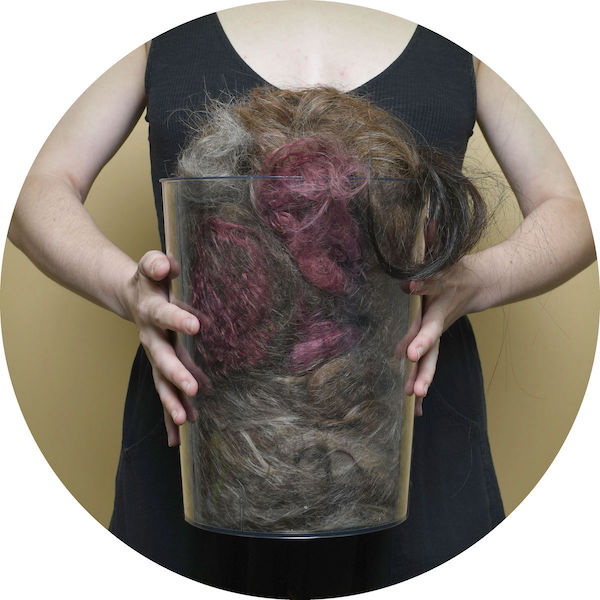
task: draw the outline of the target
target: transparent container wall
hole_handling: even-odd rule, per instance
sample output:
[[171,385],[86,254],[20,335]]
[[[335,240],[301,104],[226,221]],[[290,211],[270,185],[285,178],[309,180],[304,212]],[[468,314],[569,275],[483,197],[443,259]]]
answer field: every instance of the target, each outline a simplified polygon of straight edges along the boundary
[[[389,222],[402,180],[362,180],[345,206],[328,197],[306,199],[307,190],[299,178],[239,178],[163,179],[163,191],[167,252],[172,264],[170,300],[198,316],[203,326],[196,336],[177,334],[175,343],[178,356],[201,384],[199,393],[191,401],[198,417],[181,429],[181,455],[185,515],[187,522],[203,528],[241,535],[311,537],[366,532],[398,524],[406,518],[415,398],[403,394],[409,364],[395,355],[398,344],[414,338],[420,316],[419,298],[404,293],[400,279],[391,276],[383,260],[397,236]],[[406,216],[407,237],[397,242],[404,252],[417,253],[422,249],[422,227]]]

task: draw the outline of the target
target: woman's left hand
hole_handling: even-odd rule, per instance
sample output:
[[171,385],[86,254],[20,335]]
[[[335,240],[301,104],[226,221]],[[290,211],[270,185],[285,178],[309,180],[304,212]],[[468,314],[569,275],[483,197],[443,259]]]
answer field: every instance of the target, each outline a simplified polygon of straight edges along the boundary
[[445,271],[427,280],[412,280],[409,286],[410,293],[422,296],[422,318],[419,330],[406,349],[405,354],[410,361],[415,363],[405,387],[406,394],[416,394],[415,415],[422,416],[422,404],[434,377],[439,351],[441,334],[460,317],[475,310],[481,310],[474,302],[478,295],[474,272],[469,264],[473,255],[466,257]]

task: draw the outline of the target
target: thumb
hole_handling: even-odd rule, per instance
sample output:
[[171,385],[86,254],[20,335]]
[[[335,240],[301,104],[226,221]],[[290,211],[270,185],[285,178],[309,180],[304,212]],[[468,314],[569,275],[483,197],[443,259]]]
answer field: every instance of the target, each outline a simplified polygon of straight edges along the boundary
[[161,281],[167,276],[170,270],[170,263],[168,257],[163,253],[157,250],[151,250],[142,257],[138,264],[138,272],[145,277],[155,281]]

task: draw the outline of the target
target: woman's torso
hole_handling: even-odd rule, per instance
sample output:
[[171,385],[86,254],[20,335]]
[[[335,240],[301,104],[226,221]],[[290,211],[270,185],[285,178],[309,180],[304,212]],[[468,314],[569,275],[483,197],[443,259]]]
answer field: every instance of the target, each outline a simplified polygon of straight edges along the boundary
[[[255,595],[283,597],[320,597],[361,592],[404,580],[443,562],[474,543],[499,522],[503,511],[486,436],[483,385],[475,341],[467,319],[459,319],[442,338],[436,378],[429,391],[424,416],[415,421],[409,518],[403,525],[380,533],[298,544],[211,534],[185,524],[181,515],[181,493],[176,448],[166,448],[161,405],[153,384],[150,365],[141,347],[132,372],[124,419],[124,449],[121,457],[111,532],[154,560],[189,577],[221,587]],[[312,83],[331,83],[367,96],[376,104],[402,118],[424,142],[463,154],[475,123],[476,99],[472,56],[440,35],[385,15],[351,7],[318,3],[323,13],[312,31],[309,11],[298,26],[307,40],[326,39],[312,51],[321,58],[299,72]],[[226,32],[215,14],[196,19],[153,39],[149,52],[146,80],[152,175],[159,226],[164,248],[160,178],[174,174],[177,156],[190,132],[185,122],[190,110],[203,111],[208,98],[241,94],[266,82],[286,84],[282,77],[291,67],[276,69],[280,53],[300,57],[297,37],[283,35],[283,12],[275,19],[260,6],[237,9],[238,24],[224,16]],[[252,42],[261,35],[265,37],[252,55],[244,46],[244,33]],[[273,9],[288,5],[307,12],[315,3],[273,3]],[[386,40],[379,61],[367,52],[379,40]],[[332,37],[345,30],[349,32],[337,49]],[[320,79],[336,72],[340,79]],[[275,33],[270,27],[277,20],[279,28]],[[399,36],[389,35],[395,26]]]

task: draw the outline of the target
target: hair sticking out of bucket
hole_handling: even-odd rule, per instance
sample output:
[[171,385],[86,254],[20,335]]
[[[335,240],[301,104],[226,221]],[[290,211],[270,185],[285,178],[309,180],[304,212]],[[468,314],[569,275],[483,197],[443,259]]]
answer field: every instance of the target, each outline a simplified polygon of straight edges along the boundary
[[[190,115],[190,135],[187,146],[180,154],[177,175],[191,177],[223,175],[256,175],[264,172],[268,155],[275,156],[295,140],[310,138],[335,141],[331,161],[338,151],[350,158],[358,174],[378,178],[384,177],[405,178],[405,185],[396,187],[396,198],[386,201],[372,192],[369,206],[373,243],[388,274],[401,278],[427,278],[455,263],[475,246],[487,225],[486,206],[476,186],[461,171],[461,162],[447,152],[418,143],[408,126],[395,116],[354,93],[343,93],[331,87],[321,86],[300,90],[284,90],[265,85],[250,90],[247,95],[225,101],[214,100],[204,115]],[[412,251],[425,208],[437,233],[424,256],[415,257]]]
[[[232,179],[184,181],[179,218],[185,240],[178,240],[185,298],[193,309],[208,315],[211,324],[184,341],[187,350],[211,380],[212,390],[194,398],[199,417],[188,427],[195,523],[229,531],[286,534],[366,530],[396,523],[400,517],[399,500],[408,481],[403,433],[405,372],[403,362],[393,354],[398,343],[409,331],[411,297],[402,291],[403,277],[429,276],[454,263],[476,243],[485,223],[483,204],[475,186],[460,173],[459,165],[440,152],[418,146],[404,123],[362,98],[327,87],[292,91],[262,87],[232,102],[215,102],[202,121],[196,120],[188,146],[182,152],[177,175],[184,177],[231,176]],[[414,250],[425,226],[430,232],[426,254]]]

